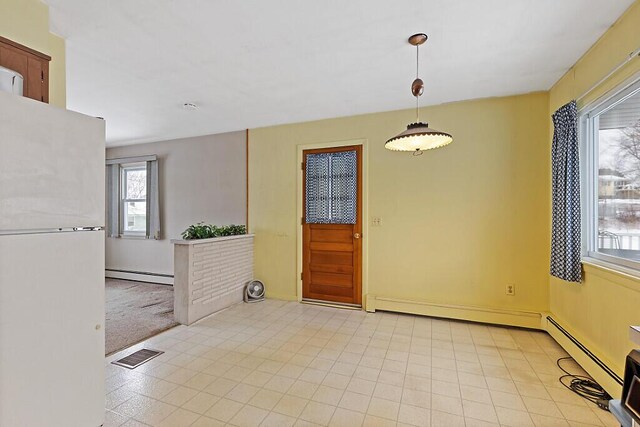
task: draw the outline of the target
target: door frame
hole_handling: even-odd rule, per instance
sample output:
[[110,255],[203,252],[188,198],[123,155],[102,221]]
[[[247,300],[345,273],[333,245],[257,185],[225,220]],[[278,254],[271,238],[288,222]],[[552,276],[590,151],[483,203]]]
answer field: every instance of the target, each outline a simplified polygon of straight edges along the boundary
[[[297,179],[296,212],[297,216],[296,249],[296,263],[297,301],[302,302],[302,290],[303,282],[301,276],[303,269],[303,227],[302,223],[303,211],[303,175],[301,166],[303,162],[303,150],[316,149],[337,148],[347,146],[358,145],[362,146],[362,210],[361,214],[362,228],[362,270],[361,287],[362,297],[361,302],[363,311],[365,309],[366,297],[368,290],[368,263],[369,241],[368,190],[368,140],[364,139],[353,139],[349,140],[322,142],[307,144],[300,144],[296,146],[297,154],[296,159]],[[326,305],[333,305],[330,301]]]

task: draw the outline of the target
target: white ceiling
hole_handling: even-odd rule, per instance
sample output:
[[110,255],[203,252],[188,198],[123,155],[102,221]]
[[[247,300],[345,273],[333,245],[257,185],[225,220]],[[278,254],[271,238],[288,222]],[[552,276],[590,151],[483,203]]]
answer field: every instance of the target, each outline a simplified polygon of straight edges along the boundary
[[[422,104],[432,104],[484,97],[508,95],[549,89],[634,1],[624,0],[354,0],[44,0],[50,6],[51,30],[67,39],[67,108],[107,119],[107,139],[110,146],[216,133],[310,120],[408,108],[415,105],[409,89],[415,73],[415,49],[405,42],[408,35],[425,31],[430,39],[421,51],[421,74],[426,86]],[[193,102],[201,107],[196,112],[182,109],[184,102]]]

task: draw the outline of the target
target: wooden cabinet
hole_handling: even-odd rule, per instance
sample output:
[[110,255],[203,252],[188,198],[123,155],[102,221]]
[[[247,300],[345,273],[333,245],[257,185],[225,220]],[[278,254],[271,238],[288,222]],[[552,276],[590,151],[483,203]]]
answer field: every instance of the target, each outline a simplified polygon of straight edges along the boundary
[[49,63],[51,59],[49,56],[22,45],[0,36],[0,66],[10,69],[19,73],[23,76],[24,80],[23,95],[42,102],[49,103]]

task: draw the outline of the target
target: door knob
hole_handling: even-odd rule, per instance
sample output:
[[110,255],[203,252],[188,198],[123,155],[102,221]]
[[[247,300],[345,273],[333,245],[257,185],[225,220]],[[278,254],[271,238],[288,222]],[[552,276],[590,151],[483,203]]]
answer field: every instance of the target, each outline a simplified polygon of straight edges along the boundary
[[353,237],[356,239],[360,239],[361,236],[360,233],[354,233]]

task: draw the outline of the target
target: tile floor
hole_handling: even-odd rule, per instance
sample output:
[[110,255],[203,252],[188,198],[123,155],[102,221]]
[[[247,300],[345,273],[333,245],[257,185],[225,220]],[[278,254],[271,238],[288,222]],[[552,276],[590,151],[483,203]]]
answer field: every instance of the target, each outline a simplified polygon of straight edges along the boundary
[[[448,426],[616,426],[613,417],[562,387],[554,360],[566,354],[546,333],[389,313],[369,313],[268,300],[262,303],[237,305],[189,327],[179,326],[130,349],[106,359],[106,427],[127,426],[207,427],[212,426]],[[166,351],[163,355],[134,370],[128,370],[108,363],[142,346]]]

